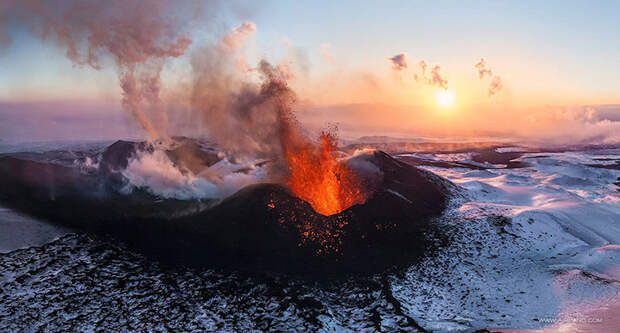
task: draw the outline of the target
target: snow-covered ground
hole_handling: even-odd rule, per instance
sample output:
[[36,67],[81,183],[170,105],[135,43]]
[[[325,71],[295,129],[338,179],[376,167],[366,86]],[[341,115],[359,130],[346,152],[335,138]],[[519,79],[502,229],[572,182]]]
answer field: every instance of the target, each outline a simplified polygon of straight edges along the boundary
[[65,228],[53,225],[19,213],[6,207],[0,206],[0,253],[6,253],[18,249],[36,246],[40,246],[55,240],[60,237],[70,232]]
[[[590,167],[585,164],[614,163],[599,159],[618,159],[620,151],[606,151],[605,154],[581,152],[538,154],[525,154],[519,159],[530,164],[528,168],[476,170],[460,168],[448,169],[433,167],[425,168],[450,179],[467,190],[444,219],[447,228],[456,228],[454,242],[438,256],[410,269],[406,279],[394,280],[395,294],[424,327],[436,331],[456,331],[474,328],[543,328],[552,331],[565,328],[570,331],[579,325],[603,332],[610,331],[620,314],[620,193],[616,184],[620,171]],[[459,161],[462,156],[436,155],[433,160]]]
[[[492,169],[423,167],[451,180],[464,189],[439,221],[451,237],[447,247],[402,272],[389,272],[369,277],[353,277],[337,281],[319,282],[271,273],[248,277],[234,272],[164,268],[109,239],[77,234],[16,213],[0,207],[0,226],[4,232],[0,239],[0,330],[88,331],[96,328],[115,331],[168,330],[177,331],[200,330],[249,331],[255,330],[309,331],[393,331],[414,330],[413,321],[434,332],[458,332],[486,328],[505,332],[509,329],[542,329],[546,332],[614,332],[620,325],[620,193],[617,183],[620,171],[586,166],[590,164],[613,164],[620,156],[620,150],[525,154],[519,159],[530,164],[526,168],[503,169],[501,165],[474,164]],[[474,153],[456,154],[419,154],[415,157],[431,160],[473,163]]]

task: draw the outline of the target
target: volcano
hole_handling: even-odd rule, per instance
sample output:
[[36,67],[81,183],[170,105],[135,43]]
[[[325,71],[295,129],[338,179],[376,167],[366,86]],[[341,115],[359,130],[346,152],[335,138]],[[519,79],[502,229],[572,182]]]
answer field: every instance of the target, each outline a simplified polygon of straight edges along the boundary
[[[451,197],[457,190],[453,183],[429,172],[399,161],[384,152],[374,150],[361,153],[346,160],[348,167],[360,175],[367,175],[372,168],[372,177],[366,176],[365,184],[373,189],[365,202],[355,204],[335,214],[325,215],[318,213],[311,204],[297,196],[285,185],[273,183],[260,183],[247,186],[227,197],[216,199],[187,199],[164,198],[142,190],[126,193],[123,189],[128,181],[121,173],[138,152],[152,152],[153,146],[144,142],[117,141],[94,158],[99,160],[98,167],[89,171],[73,166],[6,155],[0,158],[0,201],[23,212],[83,231],[113,236],[146,253],[170,262],[217,266],[233,266],[254,269],[374,271],[393,265],[410,263],[428,250],[441,232],[433,221],[447,206]],[[165,153],[178,165],[185,163],[187,168],[212,165],[221,159],[215,150],[201,148],[195,141],[187,139]],[[180,156],[193,156],[188,160]]]

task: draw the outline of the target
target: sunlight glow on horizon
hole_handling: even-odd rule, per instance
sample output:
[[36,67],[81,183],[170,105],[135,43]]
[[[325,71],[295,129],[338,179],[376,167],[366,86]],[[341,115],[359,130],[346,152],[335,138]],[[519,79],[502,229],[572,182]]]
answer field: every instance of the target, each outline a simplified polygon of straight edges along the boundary
[[[191,89],[198,74],[193,67],[204,53],[213,49],[220,38],[245,21],[251,21],[257,28],[231,56],[221,58],[224,86],[228,75],[252,83],[261,82],[256,66],[263,58],[274,65],[286,65],[292,74],[287,83],[295,93],[298,109],[308,113],[317,126],[337,121],[347,131],[439,133],[478,133],[482,131],[513,134],[518,126],[538,132],[567,123],[583,121],[600,126],[590,131],[607,131],[611,125],[595,120],[620,119],[620,76],[616,64],[620,50],[614,31],[620,30],[620,23],[613,15],[620,6],[610,4],[591,6],[584,3],[561,4],[552,2],[502,3],[473,2],[466,5],[438,6],[423,2],[386,1],[380,4],[371,2],[351,3],[344,2],[316,4],[275,0],[243,14],[224,12],[213,17],[214,27],[189,27],[187,33],[194,42],[183,56],[162,62],[160,105],[179,119],[190,113]],[[33,35],[27,26],[8,25],[11,45],[0,51],[0,123],[11,117],[21,121],[12,124],[36,124],[39,116],[49,117],[51,122],[61,123],[70,118],[98,121],[108,112],[119,114],[125,111],[122,104],[123,92],[119,84],[119,71],[112,56],[102,51],[100,70],[74,63],[66,57],[66,50],[52,39],[43,40]],[[434,66],[440,67],[441,86],[450,90],[440,90],[439,85],[429,81]],[[474,64],[485,58],[490,73],[481,76]],[[385,59],[400,54],[407,56],[397,69]],[[606,109],[599,114],[583,113],[586,107]],[[500,78],[497,91],[490,92],[491,84],[496,77]],[[5,125],[5,134],[10,129],[25,125]],[[411,21],[412,13],[427,13]],[[428,63],[427,70],[420,67],[421,61]],[[318,116],[316,109],[327,110]],[[356,15],[348,15],[355,8]]]
[[439,90],[435,95],[436,102],[438,106],[445,109],[450,108],[454,106],[455,100],[455,94],[450,90]]

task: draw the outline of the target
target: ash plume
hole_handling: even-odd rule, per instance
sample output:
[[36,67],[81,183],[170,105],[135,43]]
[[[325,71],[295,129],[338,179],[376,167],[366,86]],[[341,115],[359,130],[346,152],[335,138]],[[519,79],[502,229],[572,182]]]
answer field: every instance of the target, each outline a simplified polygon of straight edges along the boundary
[[277,139],[288,125],[288,120],[292,118],[292,106],[296,98],[287,83],[293,74],[289,66],[285,63],[275,67],[266,61],[261,61],[252,73],[259,76],[263,83],[257,83],[247,78],[248,73],[240,73],[233,64],[235,55],[234,51],[226,47],[210,47],[206,46],[193,52],[190,63],[192,79],[188,101],[188,106],[199,120],[196,125],[225,152],[242,159],[270,158],[277,159],[281,154],[281,147]]
[[[179,20],[171,15],[179,6],[172,7],[170,2],[162,0],[143,2],[116,0],[105,1],[83,0],[73,0],[54,2],[38,0],[20,1],[10,1],[3,7],[0,16],[17,18],[21,22],[25,23],[33,34],[43,40],[50,40],[65,50],[66,57],[76,64],[90,66],[96,69],[102,69],[101,61],[103,57],[111,57],[117,67],[120,85],[122,90],[122,104],[139,122],[151,140],[166,137],[165,129],[167,116],[160,106],[161,72],[166,61],[183,55],[188,49],[192,42],[184,30],[185,20]],[[157,114],[157,122],[153,121],[151,114]]]
[[393,70],[397,71],[401,71],[407,68],[408,66],[407,61],[407,57],[405,53],[401,53],[401,54],[394,55],[393,57],[388,57],[387,59],[392,65]]
[[234,29],[231,33],[224,36],[222,40],[222,44],[226,47],[232,49],[236,49],[240,47],[245,39],[256,31],[256,25],[252,22],[247,22],[242,23],[239,27]]
[[[187,130],[169,123],[168,112],[174,108],[165,107],[160,96],[162,84],[161,75],[166,61],[186,54],[192,41],[185,31],[188,22],[180,17],[194,17],[194,2],[182,3],[159,0],[138,2],[118,0],[105,1],[83,0],[70,0],[55,4],[45,1],[13,1],[0,12],[0,17],[15,16],[29,28],[33,34],[43,40],[52,41],[66,51],[66,56],[76,64],[101,69],[105,60],[109,58],[115,63],[122,92],[122,104],[142,126],[151,141],[173,141],[168,138],[169,131]],[[200,120],[196,126],[199,134],[207,136],[226,152],[240,159],[254,160],[263,157],[283,162],[282,151],[284,145],[289,146],[302,139],[292,111],[295,96],[286,83],[294,75],[288,65],[273,66],[265,61],[261,62],[252,74],[261,76],[262,84],[247,78],[248,70],[240,71],[239,66],[250,68],[240,51],[245,39],[257,30],[253,22],[245,22],[220,39],[216,44],[197,48],[191,55],[191,67],[189,87],[182,84],[176,88],[190,93],[179,94],[178,98],[171,102],[175,107],[188,109]],[[148,184],[159,193],[182,197],[211,195],[217,190],[212,187],[228,176],[212,177],[210,170],[179,175],[171,171],[171,163],[161,156],[144,156],[127,171],[127,177],[138,186]],[[158,172],[172,177],[160,179],[152,175]],[[183,10],[192,11],[187,15],[180,15]],[[174,186],[162,186],[157,184],[177,184]],[[179,193],[186,187],[190,192]]]
[[247,21],[242,23],[239,27],[233,29],[230,33],[223,36],[220,41],[219,45],[215,46],[219,49],[220,56],[225,57],[230,57],[237,56],[236,63],[236,67],[239,72],[251,72],[257,70],[249,64],[245,56],[241,54],[238,54],[237,50],[243,46],[245,39],[256,32],[256,25],[252,22]]
[[290,63],[284,62],[285,63],[280,63],[276,65],[276,69],[281,73],[283,79],[287,81],[291,81],[295,79],[295,74]]
[[[128,192],[135,188],[147,188],[149,192],[163,197],[180,199],[225,197],[250,184],[265,181],[282,182],[287,173],[287,165],[283,155],[284,149],[294,149],[308,142],[295,118],[293,107],[295,95],[286,83],[290,73],[281,71],[282,66],[274,66],[263,60],[258,65],[254,74],[259,74],[261,82],[243,79],[246,74],[235,70],[233,54],[229,48],[214,46],[193,52],[192,62],[194,79],[188,106],[198,117],[199,121],[195,125],[199,126],[203,135],[216,144],[220,161],[211,166],[190,170],[173,161],[161,150],[167,148],[155,146],[155,151],[139,154],[122,173],[129,181]],[[178,156],[181,161],[192,160],[191,151],[187,151]],[[257,168],[267,162],[267,166]]]
[[[133,187],[149,187],[152,192],[166,197],[182,198],[223,196],[230,193],[228,189],[237,189],[239,184],[261,181],[283,181],[290,171],[290,155],[311,150],[314,155],[317,144],[304,133],[295,116],[294,109],[296,96],[287,83],[295,77],[289,61],[275,65],[263,60],[252,68],[243,54],[243,42],[257,29],[253,22],[245,22],[211,45],[195,46],[188,52],[192,41],[186,31],[189,23],[180,17],[196,17],[192,14],[175,16],[179,11],[192,10],[194,2],[188,2],[189,6],[166,0],[141,1],[137,2],[120,0],[101,1],[89,0],[70,0],[57,3],[33,0],[23,2],[10,0],[10,6],[1,7],[0,17],[17,16],[39,39],[51,41],[66,51],[66,56],[75,64],[101,69],[110,58],[118,72],[123,107],[130,112],[146,132],[154,150],[138,155],[123,173]],[[177,143],[172,134],[180,134],[189,129],[209,138],[222,154],[222,163],[231,163],[232,167],[223,167],[220,173],[212,166],[201,165],[201,170],[184,169],[163,152]],[[189,54],[189,71],[179,84],[165,91],[167,99],[163,99],[161,75],[168,60]],[[269,160],[267,176],[260,173],[252,174],[247,177],[236,171],[238,167],[255,165],[258,160]],[[176,109],[185,112],[193,120],[178,127]],[[179,160],[191,159],[192,156],[178,156]],[[400,64],[406,66],[404,54]],[[195,154],[191,151],[178,154]]]

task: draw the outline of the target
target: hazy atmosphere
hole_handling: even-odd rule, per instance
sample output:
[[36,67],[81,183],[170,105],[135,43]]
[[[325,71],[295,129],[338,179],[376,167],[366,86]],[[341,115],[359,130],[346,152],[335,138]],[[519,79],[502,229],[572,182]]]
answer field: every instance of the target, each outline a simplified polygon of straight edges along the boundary
[[[196,59],[216,56],[218,64],[226,67],[226,80],[242,82],[259,80],[256,67],[261,59],[286,68],[289,83],[297,95],[298,116],[318,128],[328,123],[340,124],[343,136],[377,135],[390,133],[402,136],[500,136],[530,140],[619,142],[620,101],[620,45],[616,39],[620,24],[614,15],[620,8],[613,2],[594,4],[586,2],[476,2],[465,4],[447,1],[430,4],[413,1],[390,1],[378,3],[344,2],[315,4],[269,1],[260,3],[183,1],[177,2],[158,1],[147,11],[126,19],[146,20],[165,19],[169,39],[188,38],[187,43],[179,53],[158,57],[159,100],[170,121],[166,129],[179,135],[187,132],[208,135],[205,130],[196,128],[190,119],[195,110],[189,101],[197,74]],[[87,45],[87,39],[95,30],[86,30],[66,36],[53,23],[71,3],[64,3],[49,13],[49,23],[40,19],[20,20],[19,16],[38,9],[32,1],[9,1],[3,3],[0,31],[2,50],[0,54],[0,139],[15,142],[50,140],[132,138],[146,137],[144,130],[132,123],[130,112],[123,112],[121,76],[126,69],[108,44]],[[107,38],[117,38],[123,22],[106,18],[114,12],[109,10],[99,19],[112,30]],[[87,27],[90,22],[75,20],[62,27]],[[446,81],[444,86],[428,80],[434,75]],[[402,55],[398,66],[390,59]],[[144,27],[139,33],[158,27]],[[88,58],[96,55],[96,64]],[[429,67],[423,75],[422,65]],[[483,58],[483,69],[477,66]],[[490,93],[493,84],[499,85]]]
[[620,1],[284,1],[150,0],[0,0],[0,332],[535,332],[618,332],[620,319]]

